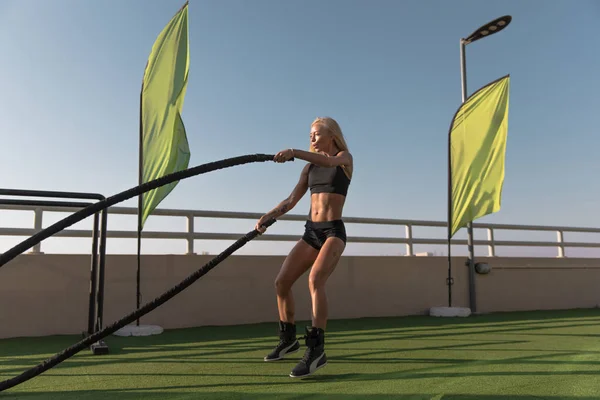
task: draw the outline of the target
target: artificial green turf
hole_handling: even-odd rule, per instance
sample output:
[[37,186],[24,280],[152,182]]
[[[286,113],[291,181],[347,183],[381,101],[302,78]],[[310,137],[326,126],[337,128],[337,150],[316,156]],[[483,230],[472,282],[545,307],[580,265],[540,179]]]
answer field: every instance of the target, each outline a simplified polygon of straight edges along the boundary
[[[143,400],[206,399],[406,399],[449,400],[600,399],[600,309],[584,310],[508,313],[452,319],[427,317],[377,318],[329,321],[325,344],[330,364],[305,380],[289,379],[288,374],[303,352],[299,352],[284,361],[266,363],[261,359],[277,341],[275,323],[229,327],[208,327],[167,331],[158,336],[129,338],[107,337],[110,355],[96,356],[85,350],[48,371],[20,385],[0,393],[0,399],[88,400],[105,399]],[[11,378],[78,341],[78,336],[0,340],[0,380]]]

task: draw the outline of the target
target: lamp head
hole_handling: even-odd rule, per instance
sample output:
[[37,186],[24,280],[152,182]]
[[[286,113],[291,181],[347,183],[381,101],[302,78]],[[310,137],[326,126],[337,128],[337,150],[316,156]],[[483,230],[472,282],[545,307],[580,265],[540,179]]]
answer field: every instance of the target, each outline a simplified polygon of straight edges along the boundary
[[502,30],[508,26],[512,20],[512,18],[510,15],[506,15],[489,22],[476,30],[470,35],[466,39],[462,39],[465,44],[468,44],[485,37],[489,36]]

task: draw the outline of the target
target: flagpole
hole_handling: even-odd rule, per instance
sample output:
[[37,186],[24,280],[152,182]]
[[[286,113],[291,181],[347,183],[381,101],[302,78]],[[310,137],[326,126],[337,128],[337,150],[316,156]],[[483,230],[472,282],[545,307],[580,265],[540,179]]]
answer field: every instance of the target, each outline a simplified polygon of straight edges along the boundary
[[[143,120],[144,116],[143,112],[144,108],[144,90],[149,88],[151,91],[152,85],[146,85],[146,73],[151,61],[152,53],[151,53],[144,70],[140,94],[139,129],[139,158],[138,175],[139,185],[143,185],[144,173],[144,159],[147,158],[152,163],[152,156],[148,157],[144,157],[144,127]],[[143,219],[144,209],[143,195],[141,193],[138,198],[138,213],[137,236],[137,259],[136,282],[136,307],[139,308],[141,304],[141,247],[144,218]],[[173,22],[174,18],[187,7],[190,2],[186,0],[179,10],[171,19],[170,24]],[[157,44],[156,40],[152,51],[161,51],[154,48]],[[136,326],[140,327],[140,321],[138,318]],[[159,37],[165,33],[164,27]],[[153,179],[151,175],[148,179]],[[187,31],[186,33],[186,41],[187,39]],[[187,18],[186,25],[187,27]]]
[[447,279],[448,293],[448,307],[452,307],[452,286],[453,282],[452,273],[451,237],[452,221],[452,187],[451,164],[451,148],[449,142],[448,151],[448,222],[447,237],[448,241],[447,245],[448,257],[448,275]]
[[[467,229],[468,237],[467,242],[469,255],[468,259],[469,277],[469,300],[471,312],[476,312],[475,276],[474,261],[473,231],[472,221],[467,224]],[[467,89],[466,66],[466,41],[461,38],[460,43],[461,78],[462,100],[463,105],[467,99]]]
[[[462,97],[462,105],[467,101],[467,96],[466,61],[466,45],[499,32],[506,28],[513,19],[510,15],[506,15],[487,23],[471,33],[467,38],[460,38],[461,81]],[[467,224],[468,240],[468,246],[469,256],[467,264],[469,268],[469,298],[471,311],[476,312],[475,274],[473,235],[472,220]],[[449,224],[451,224],[451,213],[449,210]],[[450,247],[450,229],[448,246]],[[451,197],[449,200],[449,207],[451,207]],[[449,186],[449,193],[451,193],[451,186]]]
[[452,256],[451,247],[452,225],[452,163],[451,140],[451,136],[449,133],[448,140],[448,208],[448,220],[447,233],[448,269],[448,275],[446,283],[448,287],[448,307],[452,307],[452,286],[453,282],[452,273]]
[[[136,282],[136,309],[139,309],[141,302],[141,243],[142,221],[143,198],[143,194],[140,194],[138,198],[138,217],[137,240],[137,259]],[[142,79],[142,86],[140,92],[140,98],[139,145],[139,160],[138,177],[139,185],[143,185],[143,112],[142,114],[143,106],[143,93],[144,83]],[[135,325],[140,326],[140,319],[138,318]]]

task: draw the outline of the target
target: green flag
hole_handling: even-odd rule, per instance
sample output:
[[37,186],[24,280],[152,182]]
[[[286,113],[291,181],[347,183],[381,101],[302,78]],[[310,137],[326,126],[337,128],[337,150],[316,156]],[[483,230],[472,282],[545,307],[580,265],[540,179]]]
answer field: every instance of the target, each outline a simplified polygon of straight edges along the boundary
[[[145,70],[140,100],[141,170],[140,176],[141,184],[187,168],[189,163],[190,153],[184,124],[181,118],[181,113],[187,88],[189,64],[188,23],[188,3],[186,2],[159,35],[154,44]],[[141,228],[148,217],[157,206],[174,188],[178,181],[145,193],[141,207]]]
[[509,74],[483,87],[467,99],[458,110],[452,122],[449,135],[449,140],[451,203],[450,238],[461,228],[473,221],[486,215],[499,211],[501,206],[501,196],[505,173],[505,155],[508,125],[509,93]]

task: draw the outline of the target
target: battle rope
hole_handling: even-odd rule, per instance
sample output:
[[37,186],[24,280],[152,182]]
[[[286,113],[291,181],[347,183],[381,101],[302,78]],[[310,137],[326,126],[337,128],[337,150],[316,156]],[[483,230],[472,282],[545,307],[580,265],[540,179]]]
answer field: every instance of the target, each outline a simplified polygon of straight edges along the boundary
[[238,165],[257,162],[273,161],[274,155],[262,154],[240,156],[204,164],[191,168],[173,173],[143,184],[112,196],[80,210],[44,229],[18,244],[4,253],[0,255],[0,268],[16,257],[42,241],[64,229],[94,214],[111,206],[167,184],[190,177],[209,172]]
[[[113,205],[167,184],[201,174],[238,165],[256,162],[272,161],[275,155],[261,154],[255,154],[231,158],[205,164],[170,174],[122,192],[91,205],[61,220],[32,236],[0,255],[0,268],[25,251],[51,236],[68,227],[88,217]],[[121,328],[155,309],[188,287],[241,247],[257,236],[259,232],[255,229],[239,239],[232,245],[170,290],[121,319],[75,344],[32,368],[13,378],[0,382],[0,392],[15,386],[39,375]],[[276,221],[272,219],[263,224],[266,228]]]
[[[67,359],[96,342],[155,309],[181,292],[237,250],[260,234],[255,228],[237,241],[206,264],[172,288],[160,296],[130,314],[101,330],[93,334],[32,368],[13,378],[0,382],[0,392],[22,383],[40,374]],[[272,218],[263,225],[267,228],[276,221]]]

